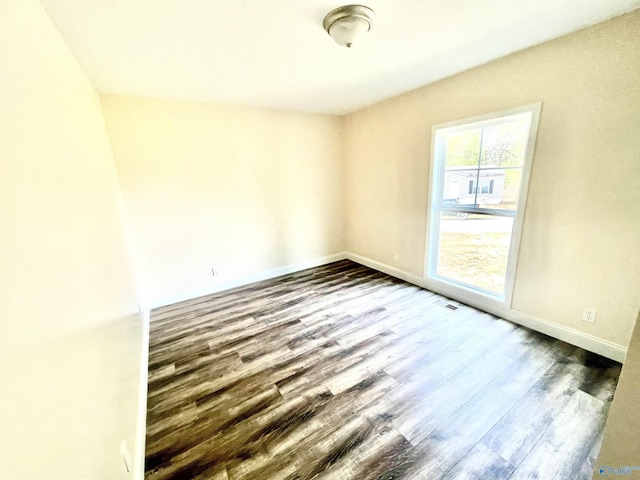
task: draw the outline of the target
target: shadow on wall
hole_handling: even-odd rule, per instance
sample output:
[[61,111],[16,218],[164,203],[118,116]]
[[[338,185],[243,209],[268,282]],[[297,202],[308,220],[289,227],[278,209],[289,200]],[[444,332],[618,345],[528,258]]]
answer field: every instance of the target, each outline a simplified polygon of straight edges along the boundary
[[[7,473],[7,478],[93,478],[98,470],[108,478],[119,478],[124,471],[121,455],[121,442],[125,440],[132,455],[136,451],[138,415],[141,358],[144,332],[142,314],[136,314],[103,323],[96,327],[73,331],[73,335],[57,338],[50,343],[3,362],[2,381],[2,429],[13,433],[11,438],[1,438],[0,443],[11,442],[12,457],[3,462],[3,472]],[[50,447],[60,444],[61,439],[72,443],[64,447],[69,453],[68,457],[60,456],[60,449]],[[14,412],[29,412],[28,416],[17,416]],[[33,461],[33,455],[38,455],[38,462]],[[4,444],[0,451],[9,451]],[[35,438],[32,433],[38,431]]]

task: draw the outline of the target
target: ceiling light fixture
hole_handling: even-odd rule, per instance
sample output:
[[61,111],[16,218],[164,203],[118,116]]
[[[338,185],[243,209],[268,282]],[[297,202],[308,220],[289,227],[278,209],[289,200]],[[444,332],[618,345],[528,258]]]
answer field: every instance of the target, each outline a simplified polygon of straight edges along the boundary
[[323,27],[334,40],[340,45],[350,47],[356,41],[371,29],[375,15],[374,11],[368,7],[360,5],[346,5],[333,10],[326,15],[323,22]]

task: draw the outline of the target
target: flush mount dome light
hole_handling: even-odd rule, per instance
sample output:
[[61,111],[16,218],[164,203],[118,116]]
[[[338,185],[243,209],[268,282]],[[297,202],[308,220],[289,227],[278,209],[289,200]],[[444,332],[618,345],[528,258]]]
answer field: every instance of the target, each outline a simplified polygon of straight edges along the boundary
[[323,27],[334,40],[340,45],[349,47],[371,29],[375,15],[373,10],[365,6],[359,5],[346,5],[333,10],[326,15],[323,22]]

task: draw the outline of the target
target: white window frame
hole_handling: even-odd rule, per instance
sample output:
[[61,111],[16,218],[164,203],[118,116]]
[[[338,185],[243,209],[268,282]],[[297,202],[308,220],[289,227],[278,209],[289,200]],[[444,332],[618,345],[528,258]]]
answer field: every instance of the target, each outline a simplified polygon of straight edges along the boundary
[[[542,102],[538,102],[482,115],[453,121],[433,126],[431,134],[431,155],[429,185],[432,192],[429,196],[426,249],[425,254],[424,277],[429,287],[439,293],[471,303],[492,305],[511,308],[516,269],[529,184],[530,175],[537,135]],[[437,275],[437,270],[440,234],[439,204],[443,194],[444,182],[444,163],[437,160],[443,157],[444,139],[448,133],[503,123],[503,117],[531,112],[531,120],[528,139],[525,152],[517,210],[514,221],[505,277],[504,295],[498,294],[463,284]],[[435,179],[440,180],[434,187]],[[480,186],[474,185],[476,189]]]

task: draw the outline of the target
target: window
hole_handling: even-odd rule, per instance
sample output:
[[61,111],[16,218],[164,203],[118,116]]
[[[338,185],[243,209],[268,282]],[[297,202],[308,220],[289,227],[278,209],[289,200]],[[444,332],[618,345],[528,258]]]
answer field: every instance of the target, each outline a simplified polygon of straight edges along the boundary
[[[480,180],[480,189],[481,189],[480,193],[488,193],[493,194],[494,180]],[[473,194],[478,193],[476,188],[474,188],[474,181],[469,181],[469,189],[468,193]]]
[[480,294],[506,303],[510,301],[523,210],[540,106],[535,104],[478,118],[435,127],[433,132],[432,189],[426,275],[435,282],[468,295]]

